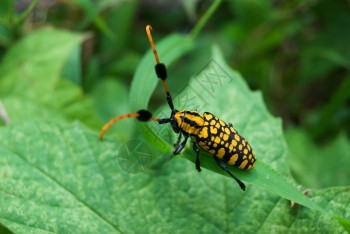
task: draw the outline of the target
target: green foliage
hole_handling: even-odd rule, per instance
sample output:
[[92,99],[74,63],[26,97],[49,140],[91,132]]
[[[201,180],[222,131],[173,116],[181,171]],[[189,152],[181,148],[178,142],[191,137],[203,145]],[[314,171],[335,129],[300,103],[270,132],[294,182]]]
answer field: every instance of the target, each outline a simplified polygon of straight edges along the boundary
[[[349,10],[342,1],[280,2],[277,6],[274,1],[215,1],[210,5],[203,1],[181,1],[181,6],[172,1],[149,5],[142,1],[102,1],[76,0],[49,7],[34,1],[24,7],[13,5],[14,1],[2,1],[0,7],[0,203],[0,233],[193,233],[344,233],[350,231],[349,146],[349,61],[349,32],[343,29],[349,24]],[[169,126],[125,120],[109,129],[104,142],[98,141],[98,132],[105,122],[115,116],[148,108],[159,118],[168,117],[170,112],[165,102],[163,88],[154,73],[154,59],[143,28],[146,24],[154,25],[153,33],[160,58],[168,67],[168,84],[177,109],[193,109],[201,113],[208,111],[234,126],[252,145],[257,157],[256,167],[249,171],[228,168],[248,185],[244,193],[232,179],[216,165],[211,155],[201,152],[202,173],[195,172],[193,148],[189,143],[178,158],[171,155],[176,136]],[[281,119],[272,116],[266,106],[276,115],[281,115],[287,130],[283,131]],[[34,16],[47,11],[45,23]],[[33,29],[48,23],[53,26]]]
[[1,202],[8,205],[0,208],[1,222],[11,230],[24,233],[36,233],[40,230],[48,232],[68,232],[83,233],[106,232],[111,233],[124,232],[169,232],[173,230],[180,232],[195,232],[199,230],[206,232],[246,232],[253,233],[259,231],[268,232],[274,225],[276,232],[289,232],[301,230],[343,232],[331,214],[342,216],[348,207],[349,201],[349,188],[334,188],[310,193],[312,199],[327,211],[321,214],[317,211],[298,206],[291,208],[290,202],[256,186],[249,186],[246,192],[240,191],[230,178],[205,171],[201,173],[194,173],[192,164],[178,158],[156,170],[149,170],[141,176],[126,173],[117,164],[117,149],[114,141],[99,142],[97,134],[87,129],[79,123],[60,125],[50,122],[39,122],[35,121],[1,130],[1,143],[0,147],[1,159]]
[[82,95],[81,89],[70,82],[61,78],[61,71],[69,55],[72,51],[85,37],[81,35],[71,33],[64,31],[55,30],[51,28],[47,28],[38,31],[26,37],[11,48],[4,57],[0,69],[2,76],[0,82],[0,96],[13,124],[38,118],[43,119],[60,119],[64,118],[73,119],[79,119],[92,127],[99,128],[99,123],[92,109],[93,106],[90,100]]
[[344,165],[350,165],[350,159],[347,154],[350,150],[350,143],[345,134],[341,134],[335,139],[323,146],[318,146],[312,141],[310,136],[306,132],[296,129],[289,129],[285,134],[288,144],[293,156],[291,159],[291,168],[297,181],[305,186],[313,188],[323,188],[333,186],[341,186],[348,185],[350,174],[349,170]]

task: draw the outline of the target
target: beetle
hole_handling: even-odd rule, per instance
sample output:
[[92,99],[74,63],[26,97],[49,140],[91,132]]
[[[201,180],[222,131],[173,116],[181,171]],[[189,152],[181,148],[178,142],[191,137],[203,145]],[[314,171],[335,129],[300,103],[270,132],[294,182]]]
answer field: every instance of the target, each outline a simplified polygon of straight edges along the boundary
[[196,155],[195,166],[198,172],[201,172],[199,154],[201,149],[213,155],[213,157],[218,166],[229,174],[238,184],[243,191],[246,187],[245,184],[229,171],[226,165],[231,165],[244,170],[248,170],[254,167],[256,159],[253,149],[245,138],[233,128],[232,124],[228,124],[209,112],[205,112],[202,116],[196,111],[188,110],[178,110],[174,108],[173,102],[166,82],[167,74],[167,70],[165,65],[159,61],[158,54],[151,34],[152,26],[146,25],[146,33],[156,61],[155,70],[157,76],[162,82],[166,95],[166,99],[171,111],[169,118],[158,118],[154,116],[147,110],[140,110],[135,113],[131,113],[118,116],[112,119],[104,125],[100,132],[99,138],[102,142],[105,133],[110,126],[119,121],[126,118],[136,118],[140,121],[144,122],[152,120],[160,124],[170,124],[173,130],[178,136],[177,140],[174,146],[174,155],[179,154],[184,148],[189,138],[191,138],[193,143],[193,149]]

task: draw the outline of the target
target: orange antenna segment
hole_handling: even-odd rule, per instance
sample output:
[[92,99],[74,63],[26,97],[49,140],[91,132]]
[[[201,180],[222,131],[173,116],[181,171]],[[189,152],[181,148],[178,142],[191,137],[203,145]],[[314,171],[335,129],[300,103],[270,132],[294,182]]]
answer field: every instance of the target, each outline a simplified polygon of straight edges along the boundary
[[159,122],[159,119],[156,117],[152,116],[151,119],[152,120],[157,121],[155,122]]
[[169,92],[167,85],[167,82],[166,84],[165,80],[161,79],[162,83],[166,93],[170,93]]
[[101,142],[103,139],[103,137],[105,133],[112,125],[120,120],[127,118],[139,117],[139,113],[133,113],[129,114],[125,114],[120,116],[118,116],[112,119],[104,125],[100,132],[99,138]]
[[112,119],[104,125],[100,132],[99,138],[101,142],[103,139],[103,137],[106,131],[115,123],[123,119],[128,118],[137,118],[141,121],[146,121],[150,119],[154,121],[159,122],[159,119],[153,116],[151,116],[150,112],[148,112],[150,116],[151,117],[147,117],[143,111],[139,111],[138,113],[131,113],[118,116]]
[[151,33],[152,27],[151,25],[147,25],[146,27],[146,31],[149,42],[152,48],[155,59],[157,64],[161,64],[160,63],[157,51],[153,41]]

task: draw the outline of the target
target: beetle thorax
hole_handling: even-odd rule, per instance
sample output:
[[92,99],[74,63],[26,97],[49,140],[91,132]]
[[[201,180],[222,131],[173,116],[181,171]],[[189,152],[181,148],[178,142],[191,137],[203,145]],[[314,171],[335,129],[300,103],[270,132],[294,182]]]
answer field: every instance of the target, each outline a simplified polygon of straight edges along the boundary
[[186,135],[196,136],[202,128],[204,124],[204,119],[195,111],[187,111],[183,110],[175,113],[173,117],[176,121],[180,131],[181,131]]

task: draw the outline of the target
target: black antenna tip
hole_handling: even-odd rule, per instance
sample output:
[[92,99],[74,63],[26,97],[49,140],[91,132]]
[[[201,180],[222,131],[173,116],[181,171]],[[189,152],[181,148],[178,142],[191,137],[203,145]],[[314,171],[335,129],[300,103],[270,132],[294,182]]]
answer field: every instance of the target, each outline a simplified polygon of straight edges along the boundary
[[139,110],[137,113],[140,115],[136,118],[140,121],[145,122],[151,119],[152,115],[152,113],[146,110]]
[[155,70],[158,78],[163,79],[161,80],[165,80],[167,77],[167,73],[166,66],[162,63],[157,64],[155,66]]

